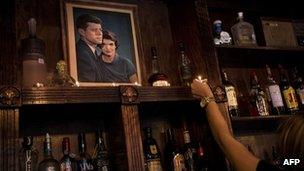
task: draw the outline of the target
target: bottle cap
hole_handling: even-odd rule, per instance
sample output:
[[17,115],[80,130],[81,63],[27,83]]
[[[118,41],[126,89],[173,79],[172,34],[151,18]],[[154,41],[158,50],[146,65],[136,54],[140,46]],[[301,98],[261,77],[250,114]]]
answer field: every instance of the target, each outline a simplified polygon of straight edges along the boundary
[[238,12],[238,18],[243,18],[243,12]]
[[216,24],[222,24],[222,21],[220,20],[216,20],[212,23],[215,25]]

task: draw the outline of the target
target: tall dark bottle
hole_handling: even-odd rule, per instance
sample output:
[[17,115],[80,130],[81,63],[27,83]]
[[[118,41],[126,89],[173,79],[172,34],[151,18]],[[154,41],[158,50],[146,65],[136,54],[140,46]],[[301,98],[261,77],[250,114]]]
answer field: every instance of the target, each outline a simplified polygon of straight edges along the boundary
[[223,84],[225,91],[227,97],[228,109],[230,116],[234,117],[235,116],[239,116],[238,104],[236,92],[235,86],[232,84],[228,78],[227,74],[224,70],[223,72]]
[[268,104],[265,92],[262,89],[259,83],[257,76],[255,72],[253,72],[251,73],[250,82],[250,87],[251,85],[250,92],[251,100],[255,109],[256,109],[258,115],[262,116],[266,116],[269,115],[268,106]]
[[299,108],[298,109],[298,104],[294,88],[291,86],[286,74],[285,71],[281,65],[279,65],[280,73],[281,88],[283,96],[284,101],[286,106],[287,112],[291,114],[297,112]]
[[185,164],[185,159],[180,148],[175,140],[173,131],[172,129],[168,129],[166,132],[167,141],[165,147],[165,160],[166,170],[169,171],[187,171]]
[[55,159],[53,158],[52,154],[51,139],[49,134],[47,133],[45,138],[44,145],[44,159],[40,162],[38,167],[38,171],[60,171],[60,169],[59,162]]
[[99,129],[96,133],[96,138],[94,152],[92,156],[94,168],[94,171],[108,171],[110,170],[109,165],[109,155],[107,149],[106,149],[103,137],[102,131]]
[[182,83],[183,86],[190,86],[192,82],[193,76],[193,69],[192,64],[190,60],[185,51],[185,46],[183,42],[179,43],[179,46],[180,58],[178,62],[179,66],[180,76]]
[[151,47],[152,63],[152,73],[149,78],[148,81],[150,85],[155,86],[170,86],[167,75],[163,73],[161,73],[159,64],[157,52],[156,47]]
[[282,96],[281,92],[280,87],[276,82],[273,77],[269,66],[267,64],[266,66],[267,78],[266,93],[268,101],[271,107],[271,113],[274,115],[278,115],[283,114],[285,109],[284,110],[284,105]]
[[143,143],[145,160],[145,170],[148,171],[161,171],[163,170],[161,164],[161,157],[158,145],[156,141],[152,136],[152,129],[149,127],[148,127],[144,129],[145,138]]
[[197,167],[196,169],[197,152],[196,149],[191,141],[189,130],[188,130],[186,125],[185,122],[183,126],[184,128],[183,134],[184,140],[184,156],[185,158],[187,171],[196,171]]
[[198,145],[198,152],[197,167],[197,171],[208,171],[208,164],[207,159],[205,154],[204,149],[201,142],[199,142]]
[[303,110],[304,108],[304,84],[302,78],[299,74],[297,68],[295,67],[292,72],[293,85],[295,89],[298,101],[301,109]]
[[68,137],[64,137],[62,143],[62,148],[63,156],[60,161],[60,170],[63,171],[76,171],[77,169],[77,165],[75,157],[75,155],[70,152],[70,141]]
[[93,171],[94,169],[92,162],[91,156],[86,152],[86,143],[85,134],[83,133],[79,133],[81,134],[78,134],[79,155],[80,155],[78,160],[77,161],[77,170],[80,171]]
[[19,170],[22,171],[36,171],[37,169],[38,156],[38,152],[37,150],[33,148],[33,137],[31,136],[27,136],[23,138],[22,147],[19,152]]

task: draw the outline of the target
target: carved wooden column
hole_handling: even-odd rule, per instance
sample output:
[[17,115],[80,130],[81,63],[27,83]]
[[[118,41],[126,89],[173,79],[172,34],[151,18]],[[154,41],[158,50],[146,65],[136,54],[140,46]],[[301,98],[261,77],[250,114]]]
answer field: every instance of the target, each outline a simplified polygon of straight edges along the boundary
[[128,163],[129,171],[144,171],[144,160],[142,142],[140,124],[138,111],[139,97],[137,89],[133,86],[122,86],[120,87],[121,99],[122,105],[121,106],[122,118],[124,127],[125,137],[126,147],[127,151]]
[[19,143],[18,139],[19,129],[19,112],[18,107],[20,107],[21,101],[20,94],[20,90],[15,87],[9,86],[0,87],[0,170],[7,171],[13,171],[18,170],[18,157]]

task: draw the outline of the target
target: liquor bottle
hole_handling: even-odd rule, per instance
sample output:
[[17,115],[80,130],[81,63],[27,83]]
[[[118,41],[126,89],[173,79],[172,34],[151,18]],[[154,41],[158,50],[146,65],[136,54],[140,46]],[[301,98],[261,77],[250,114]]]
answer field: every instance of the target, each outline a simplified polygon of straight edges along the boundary
[[104,140],[102,134],[102,130],[99,129],[96,133],[96,139],[95,143],[94,152],[92,156],[94,168],[95,171],[108,171],[110,170],[109,165],[109,155],[107,150],[105,146]]
[[55,159],[53,158],[52,154],[51,139],[49,133],[46,133],[46,135],[44,143],[44,159],[40,162],[38,167],[38,171],[60,171],[60,169],[59,162]]
[[197,153],[196,149],[191,141],[189,130],[188,131],[187,127],[185,123],[183,125],[184,129],[183,133],[184,141],[184,156],[185,158],[187,171],[195,171],[196,169]]
[[70,152],[70,141],[68,137],[64,137],[62,143],[62,148],[63,156],[60,161],[60,170],[63,171],[76,171],[77,167],[77,164],[75,159],[75,155]]
[[294,69],[293,67],[292,75],[293,81],[293,85],[296,91],[297,98],[301,109],[303,109],[304,107],[304,86],[303,82],[302,77],[301,78],[296,67]]
[[160,72],[159,62],[158,59],[157,52],[155,47],[151,47],[152,61],[152,74],[149,78],[148,81],[150,85],[155,86],[170,86],[170,84],[168,80],[168,78],[165,74]]
[[266,94],[268,98],[268,103],[270,104],[271,108],[271,113],[274,115],[278,115],[283,114],[285,109],[284,106],[283,100],[280,88],[278,84],[276,82],[273,77],[269,66],[267,64],[266,67],[267,77]]
[[185,51],[185,46],[183,42],[179,43],[179,49],[180,55],[179,64],[180,76],[182,83],[183,86],[187,86],[190,87],[192,82],[193,76],[193,71],[192,64],[190,60]]
[[257,45],[256,40],[256,36],[255,34],[253,25],[249,23],[244,21],[244,19],[243,12],[238,12],[238,18],[237,16],[238,23],[232,26],[231,30],[235,45],[244,46],[253,46]]
[[205,155],[203,146],[202,146],[201,142],[199,142],[198,147],[198,152],[197,167],[197,171],[208,171],[208,165],[207,160]]
[[77,161],[77,170],[80,171],[89,171],[94,170],[94,168],[92,162],[91,156],[86,152],[86,143],[85,134],[83,133],[79,133],[78,136],[79,155],[80,155]]
[[165,147],[165,160],[166,170],[169,171],[187,171],[185,164],[185,159],[182,153],[180,148],[179,148],[177,143],[174,138],[174,134],[172,129],[168,129],[166,132],[167,140]]
[[23,138],[22,147],[19,152],[19,170],[22,171],[33,171],[37,170],[38,155],[38,151],[37,150],[33,148],[33,137],[31,136],[27,136]]
[[157,143],[155,139],[152,136],[152,129],[149,127],[148,127],[144,129],[145,138],[143,143],[144,149],[145,163],[145,167],[146,171],[162,171],[161,161],[159,148]]
[[294,88],[291,86],[286,74],[282,66],[280,65],[279,64],[280,74],[280,79],[281,89],[283,96],[284,101],[286,106],[287,112],[291,114],[295,113],[299,108],[298,109],[298,104]]
[[252,72],[251,75],[251,80],[250,82],[251,86],[250,91],[251,101],[252,101],[254,106],[256,109],[258,115],[263,116],[267,116],[269,115],[268,106],[266,95],[262,89],[258,81],[258,80],[257,76],[255,72]]
[[227,98],[228,108],[229,113],[231,117],[239,116],[238,105],[236,91],[235,87],[229,80],[226,72],[224,70],[223,73],[223,84]]

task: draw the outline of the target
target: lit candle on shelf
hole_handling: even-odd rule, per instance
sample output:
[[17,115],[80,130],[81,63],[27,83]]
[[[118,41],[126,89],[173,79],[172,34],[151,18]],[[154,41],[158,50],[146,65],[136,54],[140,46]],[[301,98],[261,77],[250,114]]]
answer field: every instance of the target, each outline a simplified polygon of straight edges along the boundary
[[138,82],[133,83],[137,86],[139,86]]
[[112,86],[116,86],[116,85],[113,81]]
[[81,84],[77,81],[76,80],[75,84],[78,88],[80,85]]
[[202,79],[202,76],[200,75],[198,75],[196,79],[197,80],[201,83],[208,81],[206,80],[208,79]]

